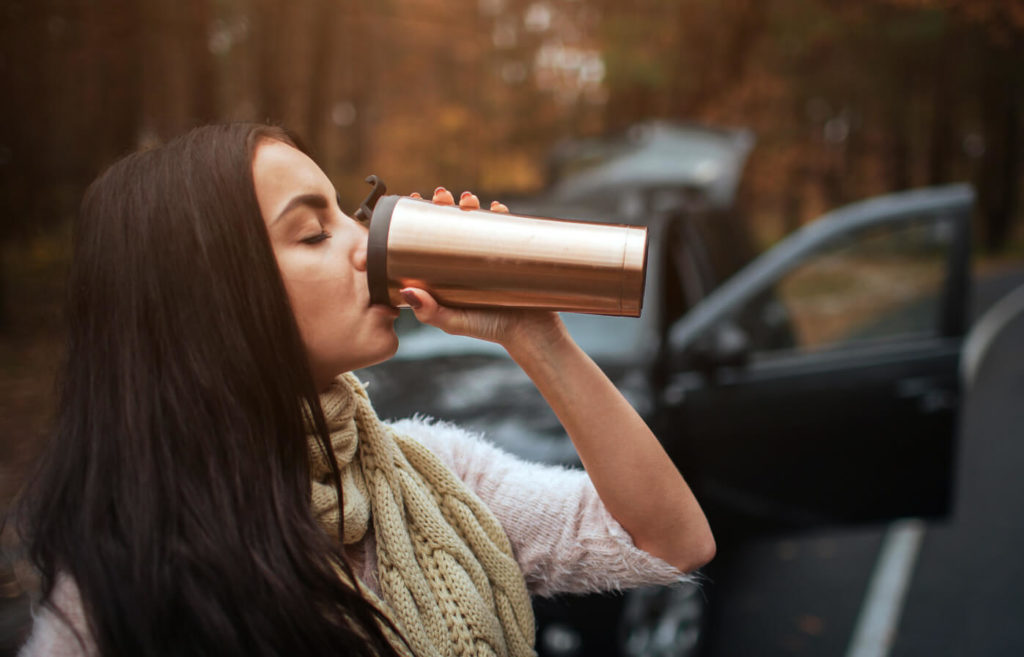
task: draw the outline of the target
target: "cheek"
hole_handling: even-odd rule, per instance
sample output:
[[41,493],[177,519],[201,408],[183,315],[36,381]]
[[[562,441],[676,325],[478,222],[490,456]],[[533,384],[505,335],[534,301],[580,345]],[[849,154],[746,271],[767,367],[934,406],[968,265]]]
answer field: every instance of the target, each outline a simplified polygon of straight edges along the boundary
[[282,275],[299,330],[311,363],[316,371],[329,371],[333,374],[381,360],[393,354],[398,344],[392,328],[383,317],[378,320],[367,310],[365,288],[358,279],[359,273],[350,266],[344,266],[346,259],[335,252],[326,251],[314,258],[309,253],[287,254],[294,257],[279,258]]
[[314,281],[293,281],[288,287],[288,291],[299,328],[310,347],[315,347],[317,343],[327,338],[343,336],[355,320],[354,313],[355,304],[351,294],[338,279]]
[[283,279],[299,325],[308,324],[317,319],[339,314],[347,306],[353,304],[352,272],[345,269],[341,263],[341,259],[324,248],[321,252],[302,252],[295,254],[283,261],[279,259]]

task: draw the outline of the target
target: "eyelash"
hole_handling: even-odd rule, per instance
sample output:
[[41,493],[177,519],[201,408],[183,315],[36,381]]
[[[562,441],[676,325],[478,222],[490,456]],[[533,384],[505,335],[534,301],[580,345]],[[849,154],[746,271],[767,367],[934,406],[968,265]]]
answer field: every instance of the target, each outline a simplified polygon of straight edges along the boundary
[[306,238],[299,240],[303,243],[312,245],[317,244],[331,237],[330,233],[322,230],[319,234]]

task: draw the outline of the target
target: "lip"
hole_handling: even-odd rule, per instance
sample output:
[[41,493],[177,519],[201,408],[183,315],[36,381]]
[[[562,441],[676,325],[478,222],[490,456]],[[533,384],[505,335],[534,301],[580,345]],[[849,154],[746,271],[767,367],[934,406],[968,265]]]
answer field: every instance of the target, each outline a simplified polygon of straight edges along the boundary
[[386,314],[393,318],[393,319],[397,319],[399,315],[399,309],[396,308],[389,305],[381,304],[371,304],[370,309],[376,312],[381,312]]

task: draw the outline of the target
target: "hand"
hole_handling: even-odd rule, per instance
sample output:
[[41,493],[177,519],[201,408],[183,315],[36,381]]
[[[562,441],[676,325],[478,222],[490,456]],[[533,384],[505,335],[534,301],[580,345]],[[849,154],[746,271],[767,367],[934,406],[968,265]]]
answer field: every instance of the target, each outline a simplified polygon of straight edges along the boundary
[[[441,329],[450,334],[463,335],[498,343],[509,349],[517,345],[564,339],[567,335],[560,319],[555,312],[519,309],[470,309],[450,308],[440,305],[426,290],[411,287],[400,290],[403,298],[413,310],[418,320]],[[480,202],[477,196],[469,192],[463,192],[458,203],[459,207],[466,210],[480,210]],[[447,190],[440,186],[434,191],[432,202],[439,205],[455,205],[454,196]],[[508,207],[497,201],[491,201],[490,211],[508,213]],[[411,198],[422,198],[418,193],[412,193]]]

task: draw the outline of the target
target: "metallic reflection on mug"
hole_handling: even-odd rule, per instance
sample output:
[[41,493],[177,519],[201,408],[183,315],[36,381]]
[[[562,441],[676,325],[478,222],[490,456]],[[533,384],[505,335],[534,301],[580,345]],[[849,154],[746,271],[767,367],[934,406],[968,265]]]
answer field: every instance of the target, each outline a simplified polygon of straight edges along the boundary
[[641,312],[645,282],[647,229],[642,227],[540,218],[437,205],[429,201],[397,196],[384,196],[375,201],[370,222],[367,269],[372,303],[383,303],[398,307],[404,306],[399,290],[411,286],[428,290],[440,303],[454,307],[502,307],[533,308],[608,315],[638,317]]

